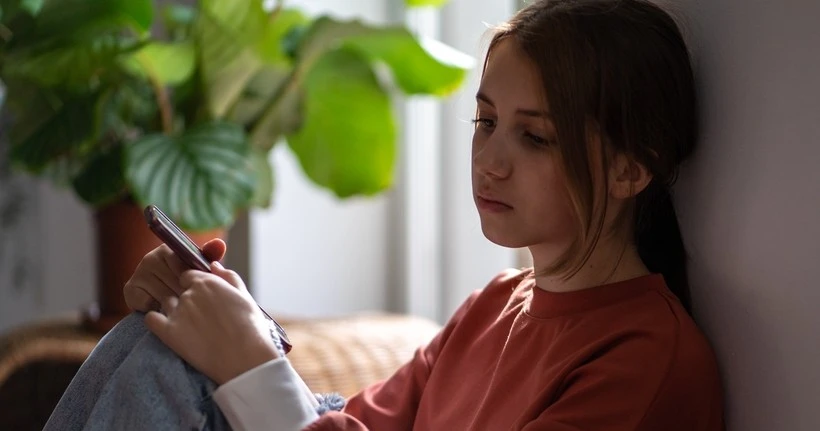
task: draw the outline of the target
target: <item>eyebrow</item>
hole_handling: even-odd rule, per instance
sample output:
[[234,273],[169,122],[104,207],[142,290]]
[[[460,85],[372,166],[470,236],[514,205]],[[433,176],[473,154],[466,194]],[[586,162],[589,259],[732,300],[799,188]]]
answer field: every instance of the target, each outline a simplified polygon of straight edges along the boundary
[[[551,113],[545,110],[531,109],[517,109],[515,113],[521,115],[532,117],[538,117],[550,119],[552,118]],[[476,100],[483,102],[495,108],[495,106],[491,99],[485,94],[479,91],[476,95]]]

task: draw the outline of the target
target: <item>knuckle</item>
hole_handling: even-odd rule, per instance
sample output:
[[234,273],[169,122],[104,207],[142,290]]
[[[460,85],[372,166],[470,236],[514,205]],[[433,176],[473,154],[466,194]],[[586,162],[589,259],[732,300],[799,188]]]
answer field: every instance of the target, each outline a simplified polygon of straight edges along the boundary
[[179,295],[179,298],[180,302],[184,300],[184,301],[188,301],[192,299],[193,296],[194,298],[195,292],[193,289],[189,289]]

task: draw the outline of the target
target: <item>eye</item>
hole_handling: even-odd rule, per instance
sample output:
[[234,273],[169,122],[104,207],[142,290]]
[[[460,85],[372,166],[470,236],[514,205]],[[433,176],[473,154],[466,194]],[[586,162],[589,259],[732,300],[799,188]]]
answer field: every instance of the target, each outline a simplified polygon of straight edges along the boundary
[[548,141],[546,139],[526,131],[524,133],[524,137],[529,140],[535,145],[539,146],[543,146],[548,144]]
[[492,129],[496,126],[496,121],[492,119],[484,118],[478,117],[480,118],[473,119],[472,122],[476,127],[480,127],[484,129]]

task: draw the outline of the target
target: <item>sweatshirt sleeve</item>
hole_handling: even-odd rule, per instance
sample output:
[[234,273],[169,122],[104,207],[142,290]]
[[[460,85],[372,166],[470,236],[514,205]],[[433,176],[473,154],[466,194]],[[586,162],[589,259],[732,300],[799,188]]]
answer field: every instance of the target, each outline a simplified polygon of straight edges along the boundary
[[459,308],[441,331],[425,346],[417,349],[412,359],[386,380],[367,387],[348,401],[343,411],[326,413],[304,429],[304,431],[350,431],[411,429],[413,425],[424,388],[440,352],[455,328],[473,303],[479,292],[475,292]]

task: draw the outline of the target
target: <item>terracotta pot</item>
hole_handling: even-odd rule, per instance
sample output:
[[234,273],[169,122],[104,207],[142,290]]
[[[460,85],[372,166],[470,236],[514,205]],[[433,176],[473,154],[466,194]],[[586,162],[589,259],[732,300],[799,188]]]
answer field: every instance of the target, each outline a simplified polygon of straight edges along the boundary
[[[161,241],[149,230],[144,219],[142,209],[129,199],[99,209],[95,215],[97,250],[97,301],[89,306],[85,313],[84,323],[93,330],[100,332],[106,332],[132,311],[125,304],[122,290],[145,254],[160,245]],[[214,238],[225,239],[226,233],[225,228],[202,232],[186,232],[194,242],[201,246],[206,242]]]

